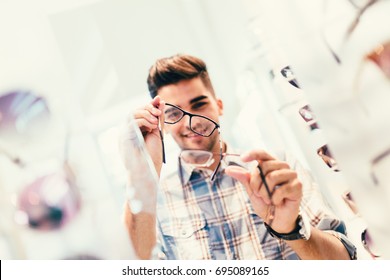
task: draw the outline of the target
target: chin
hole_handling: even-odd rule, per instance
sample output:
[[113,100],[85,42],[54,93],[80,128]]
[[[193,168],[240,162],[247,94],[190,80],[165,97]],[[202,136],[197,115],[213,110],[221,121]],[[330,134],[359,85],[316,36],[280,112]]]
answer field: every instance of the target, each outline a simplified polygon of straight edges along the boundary
[[181,147],[182,149],[197,150],[207,150],[207,147],[202,143],[203,142],[198,140],[196,141],[188,141],[188,138],[187,141],[183,141]]

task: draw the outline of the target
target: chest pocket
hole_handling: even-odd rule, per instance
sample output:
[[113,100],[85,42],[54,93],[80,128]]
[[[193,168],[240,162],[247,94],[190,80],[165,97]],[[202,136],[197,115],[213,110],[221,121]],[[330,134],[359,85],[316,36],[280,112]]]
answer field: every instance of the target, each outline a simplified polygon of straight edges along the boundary
[[161,234],[164,241],[163,247],[168,259],[200,259],[211,258],[209,245],[207,225],[206,219],[203,214],[195,218],[190,219],[189,217],[177,217],[161,220],[160,221]]

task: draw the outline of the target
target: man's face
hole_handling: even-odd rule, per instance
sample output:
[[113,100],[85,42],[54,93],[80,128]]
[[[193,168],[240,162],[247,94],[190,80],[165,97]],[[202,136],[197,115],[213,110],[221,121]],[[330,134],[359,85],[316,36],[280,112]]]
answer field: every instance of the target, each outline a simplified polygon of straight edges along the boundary
[[[223,105],[221,100],[214,97],[208,88],[207,89],[200,78],[193,78],[195,79],[180,81],[179,83],[165,86],[158,90],[158,95],[167,103],[173,104],[190,113],[205,116],[219,123],[219,116],[222,115],[223,109]],[[181,149],[201,149],[215,152],[219,152],[219,145],[218,132],[216,129],[210,137],[203,137],[191,131],[189,125],[189,116],[185,115],[178,123],[165,125],[166,129],[170,133]]]

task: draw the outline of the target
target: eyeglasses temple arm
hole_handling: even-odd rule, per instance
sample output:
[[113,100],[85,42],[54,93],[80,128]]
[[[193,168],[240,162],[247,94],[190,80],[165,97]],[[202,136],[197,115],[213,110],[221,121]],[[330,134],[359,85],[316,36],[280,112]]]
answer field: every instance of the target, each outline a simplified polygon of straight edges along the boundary
[[[271,204],[269,212],[270,217],[269,215],[270,221],[268,222],[268,226],[271,227],[272,225],[275,213],[275,207],[272,201],[272,194],[267,183],[265,176],[262,169],[260,165],[257,165],[258,171],[259,169],[260,176],[268,194],[270,201],[271,199]],[[263,244],[267,236],[268,235],[264,235],[264,236],[261,243]]]
[[219,160],[218,164],[211,177],[211,181],[213,182],[220,167],[222,158],[221,156],[220,162]]
[[223,154],[223,145],[221,139],[221,133],[219,124],[216,124],[216,129],[218,129],[219,142],[220,148],[220,159],[216,168],[211,177],[211,181],[213,182],[215,178],[216,174],[220,167],[221,163],[222,160],[224,155]]
[[[355,29],[359,22],[361,17],[367,9],[378,1],[379,0],[369,0],[358,12],[356,17],[349,27],[345,36],[345,39],[348,39],[351,35],[352,33]],[[355,7],[357,6],[355,5],[354,5]],[[350,2],[352,2],[351,0]]]
[[337,63],[337,64],[341,64],[341,60],[339,56],[336,53],[331,47],[327,40],[326,41],[325,35],[322,31],[321,33],[321,36],[324,43],[326,47],[331,54],[333,58],[334,58]]
[[166,163],[165,156],[165,152],[164,137],[162,132],[163,126],[161,123],[164,123],[164,121],[162,117],[160,117],[159,120],[159,124],[158,131],[160,134],[162,148],[163,158],[163,163]]
[[257,165],[257,167],[260,173],[260,176],[265,187],[268,194],[269,198],[271,201],[272,203],[272,194],[267,183],[266,179],[261,167],[259,166],[261,165]]
[[162,151],[163,163],[165,164],[166,162],[165,149],[163,133],[164,130],[165,116],[163,112],[159,118],[159,131],[162,144]]

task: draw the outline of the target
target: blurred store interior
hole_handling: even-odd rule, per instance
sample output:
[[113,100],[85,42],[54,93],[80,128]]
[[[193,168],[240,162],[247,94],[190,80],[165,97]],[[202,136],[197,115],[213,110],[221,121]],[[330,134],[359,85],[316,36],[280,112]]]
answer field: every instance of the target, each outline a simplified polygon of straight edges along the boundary
[[[157,58],[183,53],[199,56],[207,62],[216,93],[224,100],[224,114],[221,125],[223,137],[243,149],[265,148],[275,152],[291,150],[314,176],[330,206],[346,223],[349,236],[358,248],[358,259],[390,259],[390,136],[386,129],[390,124],[390,94],[390,31],[382,27],[389,25],[390,1],[380,0],[365,8],[366,0],[276,0],[272,1],[202,0],[2,0],[0,4],[0,95],[1,101],[0,128],[0,259],[135,259],[123,222],[122,211],[126,196],[126,173],[118,151],[118,134],[121,126],[132,111],[150,100],[146,83],[148,69]],[[56,201],[58,208],[53,207],[48,215],[58,218],[58,224],[26,223],[26,211],[45,211],[37,208],[27,209],[33,202],[24,197],[39,184],[47,199]],[[29,115],[9,131],[6,126],[11,109],[11,98],[20,99],[18,111],[33,105],[40,118],[29,123]],[[171,138],[166,140],[168,157],[176,157],[177,149]],[[361,237],[365,230],[370,233],[370,253],[362,244]],[[45,185],[56,185],[58,190],[46,191]]]

